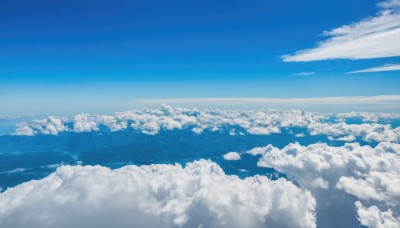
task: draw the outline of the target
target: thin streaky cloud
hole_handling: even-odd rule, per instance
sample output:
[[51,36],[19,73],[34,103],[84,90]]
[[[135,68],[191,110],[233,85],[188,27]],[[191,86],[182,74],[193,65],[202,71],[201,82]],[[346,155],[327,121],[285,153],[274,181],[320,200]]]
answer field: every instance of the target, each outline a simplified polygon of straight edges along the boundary
[[328,112],[359,111],[383,111],[400,112],[400,95],[384,95],[380,96],[366,96],[344,97],[325,97],[303,98],[265,98],[259,97],[237,98],[181,98],[159,99],[132,99],[132,106],[143,107],[157,107],[161,104],[166,104],[179,107],[215,108],[236,109],[256,109],[273,108],[286,110],[295,108],[309,111]]
[[300,72],[298,73],[293,74],[296,76],[308,76],[313,75],[316,73],[314,72]]
[[328,39],[320,42],[314,48],[297,51],[296,53],[282,56],[283,61],[288,62],[305,62],[321,60],[344,59],[369,59],[387,57],[393,57],[400,56],[400,11],[399,7],[400,3],[396,0],[383,2],[378,4],[382,9],[378,12],[376,16],[367,18],[351,24],[342,26],[329,31],[323,32],[323,35],[329,37]]
[[347,74],[364,73],[382,72],[389,71],[399,71],[400,69],[400,64],[386,64],[386,65],[370,68],[348,72],[347,73]]

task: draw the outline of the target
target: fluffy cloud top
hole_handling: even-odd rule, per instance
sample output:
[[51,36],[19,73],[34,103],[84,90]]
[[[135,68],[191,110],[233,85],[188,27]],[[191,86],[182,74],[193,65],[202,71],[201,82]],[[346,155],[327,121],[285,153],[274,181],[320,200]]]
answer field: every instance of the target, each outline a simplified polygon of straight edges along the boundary
[[389,120],[396,119],[400,119],[400,114],[396,113],[382,113],[364,112],[350,112],[346,113],[339,113],[335,115],[338,119],[339,121],[343,121],[347,118],[361,118],[363,122],[377,122],[380,120],[385,120],[383,119]]
[[49,117],[41,120],[34,120],[31,122],[27,123],[25,122],[18,124],[18,128],[16,130],[15,134],[18,135],[26,135],[31,136],[37,133],[48,134],[56,135],[60,132],[62,132],[68,130],[67,126],[65,125],[66,123],[66,119],[64,118],[60,118],[52,116]]
[[226,160],[240,160],[241,158],[240,154],[236,152],[229,152],[225,154],[224,153],[223,158]]
[[287,55],[283,56],[283,60],[289,62],[303,62],[319,60],[338,59],[366,59],[386,57],[394,57],[400,55],[400,24],[399,0],[390,0],[379,4],[382,9],[376,16],[367,18],[355,23],[349,25],[345,25],[322,34],[331,37],[317,44],[315,48],[299,51],[292,55]]
[[[282,128],[298,127],[299,128],[307,128],[311,135],[327,135],[332,140],[354,141],[357,137],[367,141],[375,141],[379,142],[383,141],[396,142],[400,141],[400,128],[393,128],[389,125],[385,125],[376,123],[352,124],[345,124],[345,118],[358,116],[368,121],[376,122],[380,119],[391,119],[400,118],[399,114],[369,113],[348,113],[335,115],[314,113],[297,110],[283,111],[279,110],[243,111],[215,110],[208,110],[200,111],[196,109],[173,108],[164,104],[160,109],[146,109],[116,113],[115,116],[79,114],[74,119],[72,124],[69,124],[67,120],[63,118],[50,117],[42,120],[35,120],[31,122],[19,124],[17,129],[14,135],[26,135],[31,136],[39,133],[56,135],[60,132],[67,131],[81,132],[100,131],[100,126],[104,126],[113,131],[118,131],[128,129],[152,135],[159,133],[160,130],[191,129],[194,133],[199,134],[206,130],[211,131],[216,131],[225,130],[232,135],[245,133],[249,134],[266,135],[280,133]],[[336,119],[339,123],[326,122],[332,118]],[[242,129],[236,133],[236,128]]]
[[[400,226],[399,220],[400,212],[400,144],[388,143],[380,143],[374,148],[367,146],[361,146],[357,143],[347,144],[341,147],[334,147],[321,143],[304,146],[295,143],[290,144],[283,148],[279,149],[270,145],[262,148],[255,148],[247,153],[263,155],[257,164],[262,167],[271,167],[285,174],[291,179],[296,181],[301,186],[310,191],[317,200],[318,208],[317,213],[325,214],[330,213],[334,214],[332,207],[328,205],[334,205],[334,208],[346,208],[348,203],[354,203],[356,199],[367,205],[368,209],[363,207],[360,202],[357,204],[359,219],[363,224],[373,227],[382,227],[378,223],[370,221],[375,221],[377,216],[381,218],[380,223],[385,224],[396,224]],[[340,200],[349,195],[355,198],[353,199]],[[382,221],[383,218],[388,218],[388,221]]]
[[397,218],[393,216],[393,213],[389,208],[388,211],[380,211],[378,207],[374,206],[372,206],[368,208],[363,207],[362,203],[358,201],[355,203],[357,210],[358,218],[362,225],[369,227],[384,228],[396,228],[400,227],[400,219],[398,216]]
[[184,168],[179,165],[128,166],[113,170],[99,166],[63,166],[47,177],[40,180],[27,182],[0,194],[0,227],[14,227],[172,227],[316,227],[314,211],[316,204],[314,199],[309,192],[300,189],[290,182],[283,179],[272,181],[265,177],[257,176],[244,179],[226,175],[218,165],[209,161],[201,160],[188,164]]

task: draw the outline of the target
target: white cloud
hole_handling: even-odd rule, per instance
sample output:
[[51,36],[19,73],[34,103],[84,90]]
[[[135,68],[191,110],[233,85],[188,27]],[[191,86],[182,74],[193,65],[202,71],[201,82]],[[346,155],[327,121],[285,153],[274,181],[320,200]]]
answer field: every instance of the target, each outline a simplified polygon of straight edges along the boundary
[[68,121],[64,118],[60,118],[52,116],[49,117],[44,119],[38,120],[34,120],[30,122],[29,123],[25,122],[18,124],[17,123],[17,128],[15,134],[16,135],[24,135],[31,136],[38,133],[45,134],[57,135],[60,132],[67,131],[68,127],[66,125],[66,121]]
[[[33,135],[38,133],[49,134],[49,128],[55,130],[50,133],[55,134],[64,131],[87,132],[100,130],[100,125],[107,127],[112,131],[130,129],[147,134],[153,135],[159,133],[160,130],[170,130],[188,128],[200,135],[204,130],[217,131],[226,128],[230,134],[234,127],[240,127],[250,134],[265,134],[280,133],[280,128],[287,127],[305,127],[311,123],[327,117],[317,113],[304,112],[299,110],[283,111],[276,110],[246,111],[210,110],[199,111],[196,109],[190,109],[174,108],[165,105],[158,109],[146,109],[116,113],[114,116],[79,114],[74,119],[72,129],[68,129],[66,121],[58,122],[59,126],[55,127],[53,121],[40,120],[19,124],[15,134],[18,135]],[[49,117],[49,119],[54,119],[54,117]]]
[[[26,135],[31,136],[39,133],[56,135],[60,132],[67,131],[82,132],[99,131],[101,126],[106,127],[112,131],[117,131],[129,129],[146,134],[153,135],[157,134],[162,130],[189,129],[198,134],[202,134],[205,130],[212,131],[224,131],[228,134],[233,135],[237,127],[242,128],[243,132],[239,132],[239,134],[247,133],[257,135],[266,135],[280,133],[282,128],[298,127],[299,128],[307,128],[311,135],[326,135],[331,140],[352,141],[360,138],[366,141],[375,141],[380,142],[385,141],[392,142],[396,142],[400,141],[400,127],[394,128],[387,124],[370,123],[356,124],[345,124],[344,119],[359,116],[369,120],[377,120],[381,118],[392,119],[400,118],[398,114],[347,113],[334,115],[328,114],[322,114],[297,110],[283,111],[274,109],[255,111],[207,110],[200,111],[196,109],[173,108],[164,104],[160,109],[146,109],[115,113],[116,116],[79,114],[74,118],[71,130],[68,126],[68,120],[51,117],[41,120],[35,120],[31,122],[18,124],[15,135]],[[342,122],[326,122],[330,118],[336,118]],[[302,136],[302,134],[297,134],[297,136]]]
[[399,71],[400,69],[400,64],[387,64],[385,65],[366,69],[354,71],[348,72],[348,74],[361,73],[377,72],[392,71]]
[[392,210],[388,209],[387,211],[380,211],[378,207],[374,206],[372,206],[368,208],[363,207],[362,203],[358,201],[355,205],[356,205],[357,210],[358,218],[362,225],[372,228],[396,228],[400,227],[400,218],[397,217],[397,218],[393,216],[393,214]]
[[185,168],[178,165],[127,166],[114,170],[99,166],[63,166],[44,179],[27,182],[0,193],[0,226],[5,228],[12,227],[193,227],[316,227],[314,211],[316,204],[310,193],[297,187],[290,182],[283,179],[272,181],[266,177],[258,176],[242,179],[235,176],[227,176],[217,164],[202,160],[187,164]]
[[354,141],[358,137],[366,141],[389,142],[400,142],[400,127],[394,128],[387,124],[368,123],[358,124],[347,124],[344,122],[340,122],[338,123],[312,123],[307,127],[310,131],[310,135],[327,135],[330,140],[350,141]]
[[293,74],[296,76],[308,76],[313,75],[316,73],[314,72],[300,72],[298,73]]
[[400,114],[396,113],[384,113],[364,112],[349,112],[347,113],[339,113],[334,116],[337,116],[335,117],[340,119],[340,121],[344,121],[347,118],[361,118],[363,122],[377,122],[380,120],[387,120],[400,119]]
[[400,0],[390,0],[386,1],[378,3],[379,6],[383,8],[389,9],[393,8],[397,8],[400,7]]
[[302,98],[217,98],[182,98],[160,99],[138,99],[132,100],[132,105],[139,107],[146,107],[157,108],[162,104],[168,104],[173,106],[190,108],[192,107],[196,107],[204,109],[215,109],[244,110],[250,110],[270,108],[285,110],[298,109],[321,112],[340,112],[363,111],[374,112],[391,111],[400,112],[400,95],[384,95],[382,96],[367,96],[345,97],[324,97]]
[[369,17],[349,25],[345,25],[324,33],[324,35],[330,37],[326,40],[321,42],[314,48],[298,51],[292,55],[284,55],[283,60],[287,62],[303,62],[320,60],[339,59],[365,59],[400,56],[400,25],[400,12],[398,8],[399,4],[397,0],[395,1],[391,0],[378,4],[383,8],[375,17]]
[[226,160],[240,160],[241,158],[240,154],[236,152],[229,152],[225,154],[224,153],[223,158]]
[[[265,147],[255,148],[249,151],[250,154],[260,154],[263,156],[259,159],[258,166],[263,167],[271,167],[287,175],[289,179],[296,181],[300,186],[310,191],[317,201],[317,218],[326,217],[330,218],[341,217],[343,222],[350,221],[354,216],[351,212],[351,205],[358,200],[369,207],[374,206],[378,208],[382,211],[392,211],[394,218],[399,218],[400,212],[400,144],[390,143],[380,143],[375,148],[368,146],[361,146],[357,143],[346,144],[345,146],[335,147],[322,143],[313,144],[308,146],[302,146],[297,143],[287,145],[281,149],[269,145]],[[360,221],[368,221],[360,216],[362,209],[359,208]],[[350,214],[344,215],[346,211]]]

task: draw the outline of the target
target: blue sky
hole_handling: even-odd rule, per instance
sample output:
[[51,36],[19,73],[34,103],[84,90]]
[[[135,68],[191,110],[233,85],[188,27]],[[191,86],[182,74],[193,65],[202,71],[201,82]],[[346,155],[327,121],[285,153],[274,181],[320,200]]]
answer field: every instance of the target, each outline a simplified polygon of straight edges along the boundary
[[357,24],[363,19],[379,16],[379,12],[390,11],[392,15],[398,16],[398,9],[390,6],[377,5],[379,1],[354,0],[312,1],[166,1],[25,1],[14,0],[0,3],[0,65],[0,115],[23,115],[34,113],[58,114],[63,112],[98,111],[114,111],[129,108],[131,99],[160,98],[254,97],[315,97],[338,96],[371,96],[400,94],[400,82],[399,71],[365,72],[350,74],[346,73],[392,64],[398,64],[400,59],[396,53],[377,53],[370,58],[363,52],[356,57],[319,56],[316,60],[297,55],[294,62],[283,57],[304,50],[318,47],[318,43],[330,39],[322,33],[346,25]]

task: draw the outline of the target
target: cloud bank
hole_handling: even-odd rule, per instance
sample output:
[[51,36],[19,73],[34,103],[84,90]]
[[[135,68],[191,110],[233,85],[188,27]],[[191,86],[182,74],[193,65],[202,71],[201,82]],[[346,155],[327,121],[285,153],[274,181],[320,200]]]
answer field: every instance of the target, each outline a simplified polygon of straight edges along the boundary
[[[375,148],[368,146],[361,146],[357,143],[353,143],[340,147],[333,147],[323,143],[314,144],[307,146],[302,146],[297,143],[287,145],[281,149],[269,145],[265,147],[255,148],[247,152],[254,155],[258,153],[262,155],[257,165],[261,167],[271,167],[287,175],[290,179],[295,181],[302,187],[310,191],[317,201],[317,214],[321,217],[343,217],[343,222],[354,217],[351,213],[343,216],[343,211],[349,211],[351,204],[355,204],[360,222],[364,225],[372,227],[400,227],[400,221],[400,144],[390,143],[380,143]],[[345,226],[349,224],[340,224]]]
[[400,24],[400,7],[399,0],[391,0],[377,4],[382,8],[376,15],[362,20],[349,25],[345,25],[323,33],[328,39],[320,42],[314,48],[298,51],[292,55],[283,55],[283,60],[287,62],[304,62],[320,60],[339,59],[365,59],[400,56]]
[[316,227],[314,214],[315,200],[308,191],[300,189],[290,182],[283,179],[272,181],[262,176],[256,176],[244,179],[226,175],[218,165],[209,161],[202,160],[187,164],[185,168],[177,165],[126,166],[119,169],[113,170],[100,166],[63,166],[44,179],[27,182],[0,193],[0,227],[14,227],[157,227]]
[[[395,119],[400,117],[399,114],[375,113],[362,113],[322,114],[297,110],[284,111],[280,110],[241,111],[223,110],[206,110],[200,111],[196,109],[174,108],[164,105],[159,109],[144,109],[117,113],[113,116],[105,115],[98,115],[80,114],[74,117],[72,123],[65,118],[49,117],[45,119],[22,123],[18,125],[14,135],[20,135],[31,136],[37,134],[47,134],[56,135],[61,132],[83,132],[100,131],[101,126],[105,127],[111,131],[127,130],[128,129],[146,134],[153,135],[157,134],[162,130],[189,129],[198,135],[206,131],[214,131],[229,132],[230,135],[241,134],[267,135],[281,133],[283,128],[303,128],[307,130],[309,135],[326,135],[330,140],[353,141],[357,139],[361,139],[365,141],[388,142],[400,142],[400,127],[394,128],[388,124],[373,123],[381,119]],[[358,117],[370,123],[356,124],[347,124],[344,119]],[[328,121],[333,118],[336,122]]]

